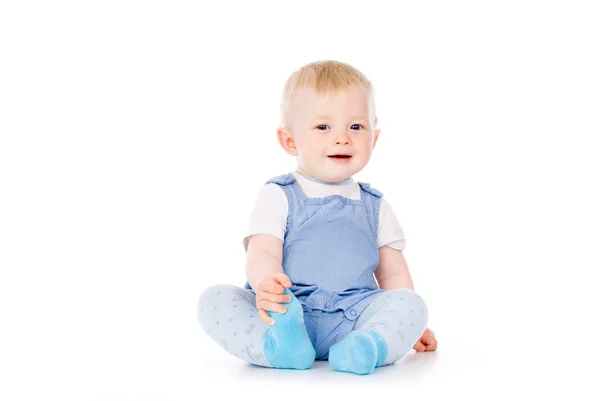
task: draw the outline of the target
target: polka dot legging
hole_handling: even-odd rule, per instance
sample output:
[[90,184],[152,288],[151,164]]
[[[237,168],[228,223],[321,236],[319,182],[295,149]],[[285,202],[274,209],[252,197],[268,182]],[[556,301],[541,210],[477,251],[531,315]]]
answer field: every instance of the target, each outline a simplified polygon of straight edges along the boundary
[[[204,331],[223,348],[232,355],[257,365],[270,367],[269,362],[265,359],[263,346],[265,333],[272,327],[259,318],[255,300],[255,295],[246,289],[230,285],[217,285],[210,287],[203,292],[198,302],[197,317]],[[403,288],[382,292],[369,304],[355,321],[353,330],[371,329],[377,332],[385,340],[387,347],[387,355],[381,366],[391,364],[406,356],[424,332],[428,321],[428,309],[423,299],[414,290]]]

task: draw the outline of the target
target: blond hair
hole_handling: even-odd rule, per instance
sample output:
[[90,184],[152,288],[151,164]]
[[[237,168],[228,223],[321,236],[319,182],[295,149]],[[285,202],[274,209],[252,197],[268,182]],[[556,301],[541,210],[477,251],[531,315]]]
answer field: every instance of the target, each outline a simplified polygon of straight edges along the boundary
[[[353,87],[360,87],[367,90],[372,97],[374,90],[372,83],[364,74],[354,67],[346,63],[330,60],[323,60],[307,64],[292,73],[284,85],[281,102],[280,115],[280,125],[283,127],[288,127],[289,114],[291,102],[297,90],[304,87],[312,88],[318,95],[329,93],[336,93],[342,89],[347,89]],[[373,103],[373,110],[375,115],[374,124],[377,125],[377,117],[375,111],[374,101]]]

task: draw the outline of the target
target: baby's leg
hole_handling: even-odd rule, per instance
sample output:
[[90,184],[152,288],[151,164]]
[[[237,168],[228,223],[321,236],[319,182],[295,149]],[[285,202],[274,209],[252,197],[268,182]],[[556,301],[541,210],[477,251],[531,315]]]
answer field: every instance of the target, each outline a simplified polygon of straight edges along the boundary
[[342,340],[331,348],[329,356],[330,364],[334,370],[363,374],[370,374],[375,367],[391,364],[407,355],[423,333],[427,325],[428,317],[428,309],[422,298],[414,290],[404,288],[393,290],[385,291],[371,302],[356,321],[353,331]]
[[284,291],[293,297],[291,302],[284,304],[287,309],[285,314],[274,313],[269,311],[268,315],[273,318],[276,322],[272,327],[259,318],[254,294],[246,289],[230,285],[218,285],[208,288],[201,296],[197,308],[198,319],[205,332],[231,354],[254,364],[267,367],[298,369],[308,369],[314,361],[315,353],[304,325],[302,308],[298,301],[288,289]]

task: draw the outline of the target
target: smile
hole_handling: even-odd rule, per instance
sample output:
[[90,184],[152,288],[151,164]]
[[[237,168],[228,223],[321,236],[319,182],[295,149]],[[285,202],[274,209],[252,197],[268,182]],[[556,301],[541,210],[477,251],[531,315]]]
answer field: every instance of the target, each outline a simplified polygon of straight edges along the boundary
[[352,156],[350,155],[336,155],[332,156],[328,156],[330,159],[338,163],[347,163],[351,160]]

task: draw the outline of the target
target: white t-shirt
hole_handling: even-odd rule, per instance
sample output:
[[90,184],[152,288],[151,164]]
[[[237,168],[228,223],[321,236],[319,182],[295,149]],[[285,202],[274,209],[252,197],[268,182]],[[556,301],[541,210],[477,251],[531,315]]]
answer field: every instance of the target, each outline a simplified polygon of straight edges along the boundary
[[[288,200],[284,191],[278,184],[270,183],[261,187],[258,193],[243,242],[244,248],[247,252],[248,242],[248,237],[255,234],[270,234],[284,241],[288,212]],[[320,198],[332,195],[340,195],[350,199],[361,200],[360,186],[351,178],[339,183],[331,184],[315,181],[305,177],[296,172],[292,172],[298,184],[306,196],[310,198]],[[384,197],[380,197],[379,223],[377,241],[377,247],[387,246],[403,251],[405,247],[405,235],[391,206]]]

